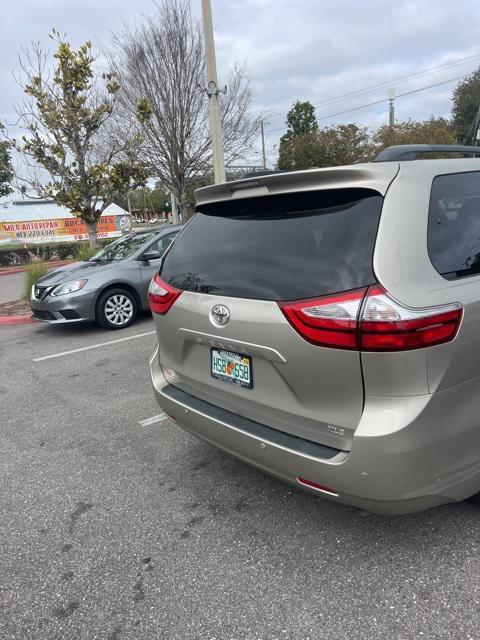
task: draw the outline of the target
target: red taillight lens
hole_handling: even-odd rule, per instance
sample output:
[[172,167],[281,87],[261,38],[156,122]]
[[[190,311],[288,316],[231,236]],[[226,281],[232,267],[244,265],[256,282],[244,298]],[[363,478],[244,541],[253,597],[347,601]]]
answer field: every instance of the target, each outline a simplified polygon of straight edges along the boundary
[[453,340],[458,332],[463,313],[462,305],[455,303],[440,306],[423,308],[412,308],[402,305],[389,296],[383,287],[376,285],[367,289],[365,288],[316,299],[291,302],[278,302],[279,306],[289,322],[304,339],[316,345],[334,348],[367,351],[401,351],[433,346]]
[[151,311],[162,316],[166,314],[182,292],[179,290],[164,282],[158,275],[155,275],[150,284],[148,294],[148,300]]
[[457,303],[427,308],[412,308],[406,307],[393,300],[381,286],[376,286],[369,289],[362,311],[362,316],[360,326],[360,349],[364,351],[392,351],[416,349],[443,343],[453,340],[457,333],[462,318],[463,310],[462,306]]
[[279,302],[278,304],[288,321],[304,339],[316,345],[344,349],[358,349],[358,330],[357,319],[362,301],[366,292],[366,288],[360,289],[315,299],[290,302]]

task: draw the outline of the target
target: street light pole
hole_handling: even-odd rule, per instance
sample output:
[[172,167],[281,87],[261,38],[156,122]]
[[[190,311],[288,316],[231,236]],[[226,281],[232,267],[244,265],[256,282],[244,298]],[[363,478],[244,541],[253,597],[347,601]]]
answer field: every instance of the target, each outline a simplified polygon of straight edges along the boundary
[[226,181],[223,144],[219,112],[217,99],[219,91],[217,85],[217,79],[212,16],[210,0],[202,0],[202,8],[206,63],[207,79],[207,94],[209,98],[209,104],[213,153],[214,180],[216,184]]
[[395,89],[390,89],[388,93],[389,95],[389,126],[392,127],[395,125],[395,108],[394,104],[395,96]]
[[262,149],[262,159],[263,169],[267,169],[266,159],[265,138],[264,123],[262,120],[260,123],[261,129]]

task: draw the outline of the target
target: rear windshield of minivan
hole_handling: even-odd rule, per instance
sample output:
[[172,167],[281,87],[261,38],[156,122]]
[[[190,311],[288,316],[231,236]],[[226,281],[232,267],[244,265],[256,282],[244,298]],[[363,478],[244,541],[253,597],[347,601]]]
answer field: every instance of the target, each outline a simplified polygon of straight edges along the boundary
[[376,191],[365,189],[336,189],[231,200],[201,205],[194,217],[180,235],[165,258],[160,275],[168,283],[182,290],[218,295],[267,300],[295,300],[348,290],[374,283],[373,252],[383,199]]

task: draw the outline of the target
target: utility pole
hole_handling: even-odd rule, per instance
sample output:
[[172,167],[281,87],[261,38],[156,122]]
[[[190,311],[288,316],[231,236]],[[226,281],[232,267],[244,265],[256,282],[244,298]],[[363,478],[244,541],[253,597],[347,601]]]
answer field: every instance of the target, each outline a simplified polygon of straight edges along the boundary
[[226,181],[223,143],[217,97],[219,92],[217,85],[217,77],[213,30],[212,14],[211,9],[210,0],[202,0],[202,8],[206,63],[207,79],[207,93],[209,100],[209,104],[213,153],[214,180],[216,184]]
[[394,105],[395,95],[395,89],[390,89],[388,93],[389,101],[389,127],[393,127],[395,123],[395,109]]
[[260,123],[261,130],[262,148],[262,159],[263,169],[267,169],[266,159],[265,142],[265,138],[264,123],[262,120]]

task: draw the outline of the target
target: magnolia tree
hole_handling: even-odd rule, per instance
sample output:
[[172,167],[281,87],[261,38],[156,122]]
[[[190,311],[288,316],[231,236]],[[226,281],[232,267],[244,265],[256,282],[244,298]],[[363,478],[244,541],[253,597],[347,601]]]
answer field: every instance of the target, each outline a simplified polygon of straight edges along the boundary
[[[57,45],[52,66],[49,53],[38,44],[33,44],[30,50],[24,52],[21,62],[23,77],[22,85],[26,95],[26,101],[17,108],[19,123],[25,133],[21,138],[13,141],[15,147],[22,155],[26,162],[16,178],[37,197],[50,199],[66,207],[86,224],[91,246],[96,244],[97,223],[103,211],[113,202],[124,196],[130,190],[145,184],[148,175],[147,164],[138,160],[139,137],[134,127],[120,132],[108,127],[114,117],[121,85],[113,73],[97,73],[95,68],[96,56],[89,41],[75,50],[58,32],[54,31],[50,36]],[[109,129],[108,139],[104,134]]]
[[[13,172],[8,142],[4,141],[0,141],[0,196],[4,196],[12,193],[11,184],[13,177]],[[0,123],[0,129],[3,127]]]

